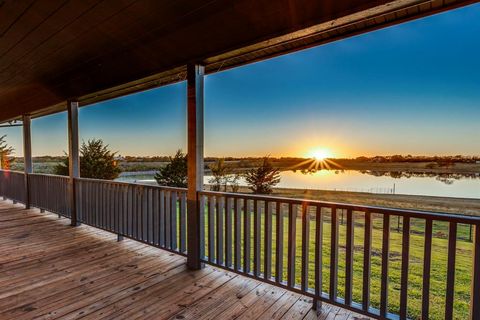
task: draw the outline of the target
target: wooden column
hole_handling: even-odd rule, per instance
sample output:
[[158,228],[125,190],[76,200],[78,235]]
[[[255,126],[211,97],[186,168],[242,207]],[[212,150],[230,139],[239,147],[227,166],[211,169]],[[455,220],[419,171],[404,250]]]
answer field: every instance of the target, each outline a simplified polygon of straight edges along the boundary
[[79,178],[80,174],[79,144],[78,123],[78,101],[67,101],[68,121],[68,135],[69,157],[69,198],[71,210],[71,226],[78,226],[79,224],[77,214],[76,198],[75,185],[75,178]]
[[197,64],[191,64],[187,66],[187,92],[188,96],[187,107],[187,118],[188,180],[187,205],[187,222],[188,247],[187,266],[191,269],[199,269],[202,267],[201,258],[201,254],[203,246],[202,225],[203,211],[200,205],[200,200],[197,193],[203,189],[204,152],[204,67]]
[[33,171],[32,153],[31,146],[31,119],[30,115],[23,115],[22,119],[23,123],[23,140],[24,162],[25,186],[25,205],[26,209],[30,209],[30,199],[29,176]]

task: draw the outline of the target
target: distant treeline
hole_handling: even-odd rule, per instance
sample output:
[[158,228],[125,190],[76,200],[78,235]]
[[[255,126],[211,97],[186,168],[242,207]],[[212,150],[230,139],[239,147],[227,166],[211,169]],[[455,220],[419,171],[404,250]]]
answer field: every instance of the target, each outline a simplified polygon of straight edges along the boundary
[[[403,162],[408,162],[412,163],[427,162],[448,163],[475,163],[480,160],[480,156],[465,156],[461,155],[451,156],[415,156],[409,155],[405,156],[401,155],[393,155],[389,156],[383,156],[367,157],[363,156],[355,158],[354,160],[360,162],[373,162],[380,163]],[[347,160],[345,159],[337,159],[340,160]]]
[[[376,156],[370,157],[362,156],[354,158],[331,158],[332,162],[341,163],[345,162],[352,163],[403,163],[412,163],[433,162],[438,164],[469,163],[478,163],[480,160],[480,156],[465,156],[461,155],[449,156],[433,156],[392,155],[388,156]],[[116,156],[118,162],[167,162],[170,160],[170,156]],[[240,164],[240,167],[255,165],[258,162],[262,161],[263,157],[224,157],[223,159],[227,162]],[[305,161],[312,160],[308,158],[298,157],[269,157],[273,162],[279,164],[282,168],[287,164],[296,164]],[[55,162],[62,161],[67,156],[38,156],[33,158],[35,162]],[[215,162],[221,157],[205,157],[205,163]],[[19,161],[23,161],[23,157],[13,157]]]

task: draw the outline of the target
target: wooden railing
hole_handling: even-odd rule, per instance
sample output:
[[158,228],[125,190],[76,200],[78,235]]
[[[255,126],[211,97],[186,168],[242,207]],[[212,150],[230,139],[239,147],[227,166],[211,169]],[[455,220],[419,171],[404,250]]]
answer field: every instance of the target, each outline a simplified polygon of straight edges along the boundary
[[67,217],[71,217],[71,207],[68,195],[69,182],[69,178],[64,176],[37,174],[29,174],[28,177],[30,203],[31,206],[46,210]]
[[[376,318],[393,318],[406,319],[410,317],[425,319],[440,318],[453,319],[454,305],[464,303],[454,299],[456,288],[456,269],[457,245],[461,243],[461,250],[466,250],[472,271],[457,282],[470,281],[469,292],[462,292],[461,296],[470,295],[471,318],[479,319],[478,303],[480,299],[479,291],[480,219],[475,217],[405,210],[401,210],[304,200],[213,192],[200,192],[205,228],[204,261],[262,281],[310,296],[318,302],[325,301]],[[431,290],[432,275],[442,272],[433,268],[432,258],[436,264],[446,261],[446,271],[435,286],[444,288],[443,302],[439,305]],[[418,270],[420,270],[420,297],[412,294],[410,277],[414,270],[418,281]],[[475,235],[473,243],[460,236],[460,231],[467,232],[472,225]],[[420,246],[424,261],[413,261],[411,251],[415,248],[415,259]],[[392,290],[398,292],[396,308],[389,297]],[[418,312],[409,307],[419,301],[420,305]],[[442,253],[438,241],[445,241],[445,249]]]
[[[184,255],[186,254],[186,189],[145,185],[92,179],[78,178],[75,182],[76,200],[78,221],[116,234],[120,237],[128,237],[158,247]],[[71,215],[71,203],[69,199],[69,177],[40,174],[28,174],[29,202],[31,206],[52,212],[67,217]],[[17,202],[25,203],[26,199],[25,174],[21,173],[0,170],[0,195]]]
[[16,202],[25,203],[26,197],[26,192],[25,177],[24,173],[20,172],[4,170],[0,170],[0,192],[2,196],[10,199]]
[[186,189],[145,185],[92,179],[75,178],[78,219],[83,223],[96,227],[158,247],[186,255]]
[[[397,319],[418,318],[425,319],[480,318],[480,218],[476,217],[406,210],[402,210],[284,198],[202,191],[198,193],[201,226],[200,239],[201,244],[200,259],[204,262],[312,297],[316,306],[323,301],[379,319]],[[186,214],[186,189],[78,178],[74,180],[77,215],[80,222],[174,252],[186,255]],[[68,178],[50,175],[28,174],[29,202],[32,206],[67,216],[71,213]],[[23,173],[0,171],[0,195],[22,203],[26,201],[25,177]],[[465,308],[471,308],[469,316],[465,316]]]

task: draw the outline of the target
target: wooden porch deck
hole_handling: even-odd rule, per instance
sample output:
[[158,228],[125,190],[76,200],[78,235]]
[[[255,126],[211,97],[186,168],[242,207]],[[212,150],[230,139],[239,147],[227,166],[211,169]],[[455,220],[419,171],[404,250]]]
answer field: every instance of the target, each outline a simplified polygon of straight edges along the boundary
[[0,319],[211,319],[366,319],[343,309],[325,304],[318,314],[311,309],[311,299],[258,281],[208,266],[200,271],[187,271],[184,257],[130,240],[116,242],[116,235],[83,225],[77,228],[70,227],[68,219],[60,219],[52,213],[42,213],[37,209],[26,210],[20,205],[14,205],[8,201],[0,201],[0,306]]

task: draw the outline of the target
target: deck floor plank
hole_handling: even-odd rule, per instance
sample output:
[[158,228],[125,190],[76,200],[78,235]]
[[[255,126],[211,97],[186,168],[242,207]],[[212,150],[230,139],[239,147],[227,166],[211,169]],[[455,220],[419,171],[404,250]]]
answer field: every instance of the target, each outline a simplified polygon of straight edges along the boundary
[[0,204],[0,300],[0,319],[28,320],[32,319],[205,319],[367,319],[345,310],[325,304],[320,312],[311,310],[312,300],[298,294],[221,269],[209,266],[199,271],[187,271],[184,257],[131,240],[116,242],[116,235],[84,225],[75,228],[69,227],[69,220],[48,212],[42,213],[37,209],[25,210],[22,205],[3,200]]

